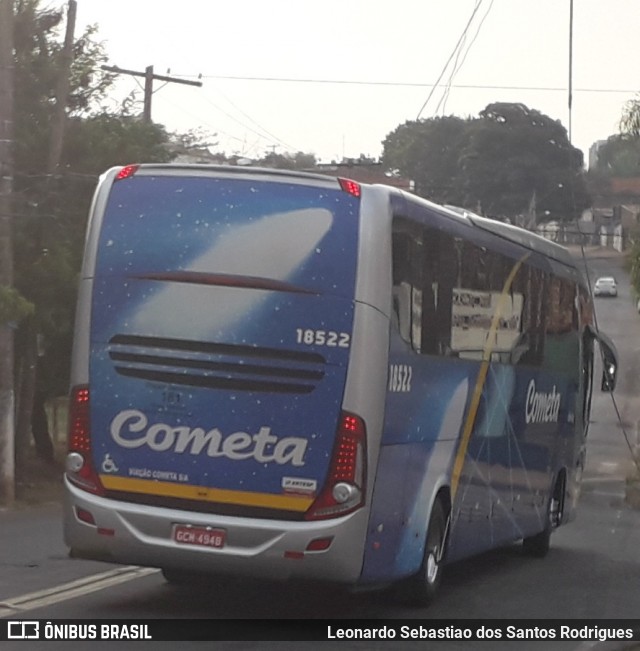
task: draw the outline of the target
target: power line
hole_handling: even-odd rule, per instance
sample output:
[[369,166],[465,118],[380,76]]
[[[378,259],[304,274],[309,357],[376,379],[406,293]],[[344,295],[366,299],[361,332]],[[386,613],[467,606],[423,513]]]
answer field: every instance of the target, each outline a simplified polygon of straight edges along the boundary
[[[222,113],[227,117],[260,138],[274,142],[274,141],[288,149],[293,150],[293,148],[285,142],[264,128],[254,120],[227,98],[225,98],[234,108],[242,114],[265,133],[260,133],[231,114],[218,105],[205,94],[204,99],[216,109]],[[264,135],[266,132],[267,136]]]
[[[269,82],[310,84],[342,85],[381,86],[416,88],[429,88],[434,85],[424,82],[408,82],[382,81],[299,78],[242,76],[231,75],[197,75],[203,79],[212,79],[236,81]],[[450,88],[476,90],[505,90],[551,92],[567,92],[567,87],[537,86],[521,86],[486,84],[452,84]],[[639,89],[587,88],[573,88],[573,92],[607,93],[632,94],[637,93]],[[446,88],[449,84],[437,84],[437,88]],[[184,77],[194,76],[196,75],[180,75]]]
[[[225,110],[204,94],[204,100],[227,117],[260,138],[268,141],[277,143],[287,149],[294,151],[293,147],[266,129],[222,93],[218,91],[230,105],[264,133],[260,133]],[[142,73],[123,69],[116,66],[102,66],[102,68],[110,72],[132,75],[139,87],[143,88],[135,77],[145,76],[147,81],[144,88],[145,96],[145,117],[148,121],[150,117],[151,88],[148,82],[150,73],[154,68],[148,67],[146,73]],[[201,75],[198,75],[198,82],[192,82],[185,80],[190,75],[181,75],[177,78],[158,75],[152,75],[153,79],[161,79],[168,83],[172,81],[201,87]],[[225,133],[210,122],[201,118],[190,112],[191,115],[200,121],[208,124],[217,132]],[[242,142],[242,139],[228,134],[224,134],[228,137]],[[165,101],[179,108],[176,104],[165,98]]]
[[[440,82],[446,71],[451,61],[458,51],[461,45],[464,41],[471,24],[483,1],[484,0],[478,0],[464,29],[459,39],[444,66],[440,74],[419,111],[415,119],[418,120],[429,102],[435,91],[439,86]],[[445,89],[447,86],[445,83]]]
[[456,63],[448,81],[447,87],[439,104],[436,110],[436,114],[442,104],[443,110],[443,114],[446,110],[446,104],[448,99],[455,75],[457,74],[464,64],[471,49],[475,43],[484,24],[488,16],[492,9],[495,0],[491,0],[489,6],[481,19],[479,24],[473,37],[462,57],[462,60],[458,63],[458,57],[456,57]]
[[147,66],[145,71],[137,71],[125,69],[115,66],[101,65],[103,70],[117,74],[124,74],[136,77],[141,77],[145,78],[144,93],[144,110],[143,117],[146,122],[151,122],[151,101],[153,93],[153,81],[156,80],[164,81],[168,83],[175,83],[201,87],[202,83],[199,81],[193,81],[181,78],[155,74],[153,66]]

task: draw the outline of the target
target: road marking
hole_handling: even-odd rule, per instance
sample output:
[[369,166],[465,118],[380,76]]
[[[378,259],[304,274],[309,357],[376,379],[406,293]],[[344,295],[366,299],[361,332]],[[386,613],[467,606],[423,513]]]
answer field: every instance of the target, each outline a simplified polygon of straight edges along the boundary
[[144,568],[136,566],[127,566],[117,569],[86,577],[50,588],[5,600],[0,602],[0,618],[11,617],[25,611],[31,610],[71,599],[159,572],[156,568]]

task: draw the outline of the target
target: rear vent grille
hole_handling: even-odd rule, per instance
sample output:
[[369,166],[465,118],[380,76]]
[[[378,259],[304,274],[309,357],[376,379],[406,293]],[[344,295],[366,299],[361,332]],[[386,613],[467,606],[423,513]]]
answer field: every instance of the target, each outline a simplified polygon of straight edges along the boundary
[[124,376],[171,384],[237,391],[303,394],[312,392],[324,376],[325,358],[319,354],[260,347],[130,335],[116,335],[109,341],[109,355],[118,373]]

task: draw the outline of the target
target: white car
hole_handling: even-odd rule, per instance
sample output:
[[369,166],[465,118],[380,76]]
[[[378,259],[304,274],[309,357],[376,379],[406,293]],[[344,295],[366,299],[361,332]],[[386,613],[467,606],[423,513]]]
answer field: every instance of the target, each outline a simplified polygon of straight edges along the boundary
[[596,280],[594,287],[594,296],[609,296],[616,297],[618,293],[617,290],[617,284],[615,278],[611,277],[601,277]]

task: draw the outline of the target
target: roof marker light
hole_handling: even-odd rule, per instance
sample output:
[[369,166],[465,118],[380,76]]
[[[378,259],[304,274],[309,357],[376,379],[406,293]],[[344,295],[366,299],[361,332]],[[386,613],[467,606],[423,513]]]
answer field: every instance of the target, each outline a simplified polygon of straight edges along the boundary
[[344,178],[338,178],[338,181],[342,190],[355,197],[360,199],[362,192],[361,185],[358,183],[352,180]]
[[127,165],[122,167],[115,177],[115,181],[123,180],[131,177],[135,174],[139,167],[139,165]]

